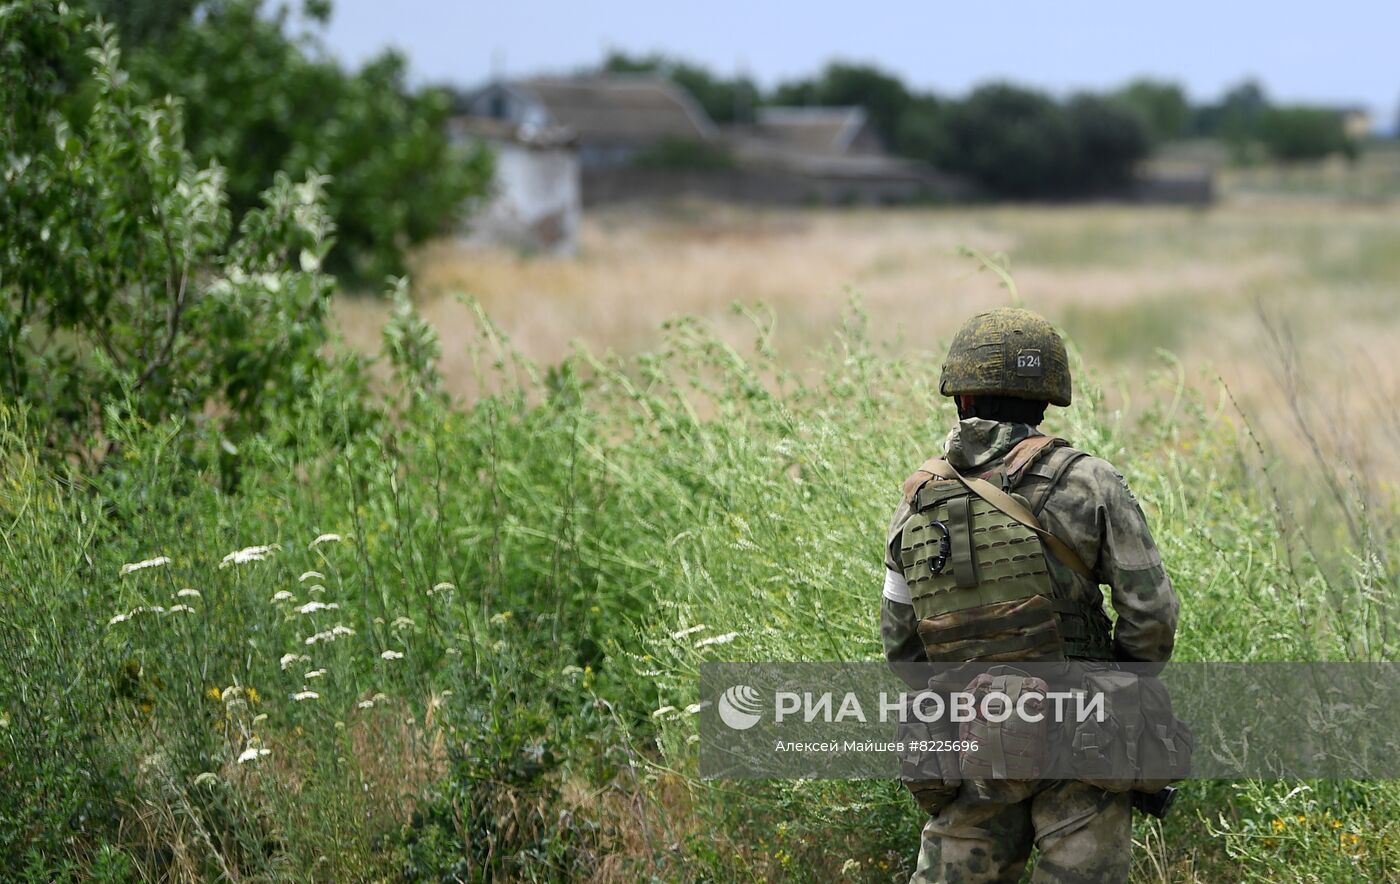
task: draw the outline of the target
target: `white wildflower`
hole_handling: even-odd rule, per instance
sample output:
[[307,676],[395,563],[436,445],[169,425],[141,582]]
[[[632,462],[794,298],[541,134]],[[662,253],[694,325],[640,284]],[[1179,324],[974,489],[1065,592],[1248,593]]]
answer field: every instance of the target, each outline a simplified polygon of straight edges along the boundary
[[284,590],[278,590],[270,600],[275,603],[285,601],[294,600],[294,596],[290,591]]
[[237,759],[237,763],[241,764],[252,761],[270,754],[270,750],[251,746],[241,753]]
[[699,741],[700,738],[698,734],[692,734],[686,738],[686,744],[693,744]]
[[321,642],[331,642],[335,640],[335,633],[331,630],[327,630],[315,633],[304,640],[304,644],[308,646]]
[[203,772],[194,778],[193,784],[197,786],[202,785],[213,785],[217,783],[218,779],[217,775],[211,772]]
[[357,703],[357,707],[361,709],[368,709],[373,707],[374,703],[373,699],[367,699]]
[[320,695],[314,691],[308,690],[303,690],[292,695],[291,699],[298,702],[306,700],[312,700],[319,699]]
[[295,663],[299,661],[304,662],[309,662],[310,658],[306,655],[299,655],[292,653],[286,653],[280,659],[280,663],[282,670],[286,671]]
[[725,644],[730,642],[740,635],[738,632],[730,632],[718,636],[714,636],[698,641],[694,646],[696,649],[711,645]]
[[659,718],[664,715],[677,712],[676,706],[667,705],[655,710],[652,714],[653,718]]
[[454,584],[449,582],[441,582],[434,585],[429,592],[429,594],[438,592],[455,590],[456,588]]
[[347,636],[355,634],[355,630],[341,624],[337,624],[331,631],[334,636],[346,635]]
[[450,656],[460,656],[461,652],[460,649],[453,647],[449,647],[445,649],[445,653]]
[[320,535],[314,540],[310,544],[308,548],[313,548],[322,543],[331,542],[342,542],[342,536],[332,533],[326,533]]
[[125,613],[119,613],[110,619],[108,625],[109,627],[125,621],[132,620],[138,616],[145,613],[156,613],[161,614],[166,613],[166,609],[161,606],[138,606]]
[[188,605],[182,604],[178,604],[169,608],[166,613],[170,614],[183,612],[186,613],[194,613],[195,609]]
[[303,573],[298,579],[298,583],[303,583],[309,579],[325,580],[325,575],[317,571],[311,570]]
[[403,659],[405,655],[401,652],[393,650],[386,650],[381,653],[381,658],[387,661]]
[[271,545],[247,547],[230,553],[224,557],[219,566],[221,568],[226,567],[231,564],[241,564],[249,562],[266,560],[267,555],[275,551],[275,546]]
[[312,584],[309,588],[309,593],[316,594],[324,593],[326,589],[325,585],[319,584]]
[[121,566],[120,573],[120,577],[130,573],[148,568],[159,567],[170,563],[173,560],[167,556],[159,556],[153,558],[133,563],[128,563]]
[[227,703],[234,699],[238,698],[243,692],[243,687],[236,685],[225,687],[221,693],[220,699],[224,702]]
[[322,677],[326,674],[327,670],[323,668],[320,669],[312,670],[305,673],[304,678],[309,680]]
[[698,624],[690,627],[685,628],[671,634],[671,639],[679,640],[709,627],[704,624]]
[[390,628],[394,630],[411,627],[415,625],[413,620],[405,616],[398,616],[392,623]]
[[191,588],[181,588],[176,594],[176,598],[200,598],[201,594],[198,590]]
[[566,677],[583,674],[583,670],[579,667],[571,664],[564,667],[561,671],[562,676]]
[[300,607],[298,611],[303,614],[308,614],[323,610],[334,610],[339,608],[338,603],[323,603],[319,601],[311,601]]

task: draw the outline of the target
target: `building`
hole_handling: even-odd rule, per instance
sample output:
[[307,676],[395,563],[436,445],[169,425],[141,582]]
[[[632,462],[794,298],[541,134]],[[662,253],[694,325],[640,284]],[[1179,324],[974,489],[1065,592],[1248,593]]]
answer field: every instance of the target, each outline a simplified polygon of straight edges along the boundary
[[491,118],[523,127],[563,127],[575,133],[580,167],[586,169],[626,167],[648,149],[672,141],[711,142],[718,138],[718,129],[692,97],[667,79],[651,75],[620,74],[566,78],[549,77],[493,82],[467,98],[463,109],[470,116]]
[[1338,112],[1341,119],[1343,130],[1347,138],[1355,142],[1363,142],[1369,140],[1374,134],[1374,122],[1369,109],[1359,106],[1340,108]]
[[507,246],[529,252],[568,255],[576,253],[581,204],[580,169],[574,133],[560,126],[518,125],[498,119],[459,117],[451,122],[451,135],[456,141],[475,140],[488,144],[495,156],[495,174],[488,204],[469,220],[465,240],[472,243]]
[[780,107],[759,107],[756,120],[748,133],[755,139],[804,153],[828,156],[879,156],[885,153],[884,144],[862,107]]
[[[892,203],[924,200],[943,201],[967,198],[972,191],[963,180],[940,173],[926,163],[887,154],[864,109],[856,107],[815,108],[793,107],[762,108],[754,124],[720,129],[686,91],[667,79],[645,73],[564,78],[548,77],[493,82],[464,98],[459,126],[507,128],[517,133],[564,130],[574,133],[583,205],[695,197],[773,205]],[[508,139],[499,150],[514,150],[518,145]]]

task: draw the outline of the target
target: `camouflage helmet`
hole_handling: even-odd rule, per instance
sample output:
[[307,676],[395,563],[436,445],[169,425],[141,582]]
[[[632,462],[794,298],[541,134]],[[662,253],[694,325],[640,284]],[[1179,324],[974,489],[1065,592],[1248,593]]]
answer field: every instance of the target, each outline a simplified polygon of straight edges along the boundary
[[1066,349],[1062,339],[1046,319],[1028,310],[1016,308],[999,308],[973,316],[963,324],[952,340],[941,374],[939,388],[942,395],[995,395],[1047,401],[1060,407],[1071,404],[1071,382]]

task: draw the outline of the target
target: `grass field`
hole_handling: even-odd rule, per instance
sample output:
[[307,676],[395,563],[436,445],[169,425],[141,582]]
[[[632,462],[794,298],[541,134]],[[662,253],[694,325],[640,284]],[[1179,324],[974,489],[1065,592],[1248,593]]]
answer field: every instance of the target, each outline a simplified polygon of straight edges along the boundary
[[[548,364],[566,355],[575,339],[592,348],[631,354],[655,346],[663,323],[681,314],[705,318],[732,344],[749,344],[751,323],[730,309],[736,303],[772,311],[775,342],[797,368],[812,366],[812,350],[839,326],[852,296],[858,296],[871,321],[872,337],[894,354],[924,357],[931,373],[940,366],[941,344],[970,312],[1009,301],[997,278],[957,251],[960,245],[1007,256],[1024,301],[1066,330],[1091,369],[1107,382],[1111,401],[1131,402],[1147,372],[1168,367],[1160,352],[1173,353],[1189,383],[1214,395],[1222,379],[1247,413],[1285,450],[1297,451],[1295,416],[1300,409],[1350,463],[1364,473],[1394,476],[1400,463],[1394,402],[1400,401],[1400,291],[1400,207],[1247,197],[1209,210],[1108,207],[813,211],[757,211],[691,205],[666,211],[612,210],[589,215],[576,259],[541,259],[441,244],[420,255],[414,279],[421,310],[444,337],[443,371],[452,390],[469,395],[476,378],[464,355],[471,314],[455,295],[475,297],[525,355]],[[374,350],[385,308],[377,301],[344,299],[336,310],[350,341]]]

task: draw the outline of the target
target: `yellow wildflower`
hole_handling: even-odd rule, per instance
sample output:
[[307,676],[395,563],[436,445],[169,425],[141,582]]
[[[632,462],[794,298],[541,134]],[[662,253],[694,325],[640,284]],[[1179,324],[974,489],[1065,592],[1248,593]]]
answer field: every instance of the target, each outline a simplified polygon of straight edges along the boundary
[[1271,827],[1274,833],[1279,833],[1283,832],[1285,825],[1284,821],[1277,818],[1271,821]]

